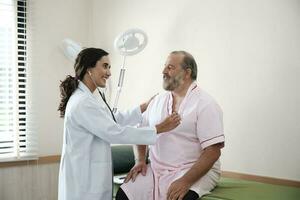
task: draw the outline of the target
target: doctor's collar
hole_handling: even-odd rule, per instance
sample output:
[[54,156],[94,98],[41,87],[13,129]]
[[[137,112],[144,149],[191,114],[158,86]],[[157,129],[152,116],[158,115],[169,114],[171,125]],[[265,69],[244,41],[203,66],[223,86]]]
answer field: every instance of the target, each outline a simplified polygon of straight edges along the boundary
[[93,94],[90,90],[83,82],[79,80],[78,88],[85,92],[86,92],[93,96]]

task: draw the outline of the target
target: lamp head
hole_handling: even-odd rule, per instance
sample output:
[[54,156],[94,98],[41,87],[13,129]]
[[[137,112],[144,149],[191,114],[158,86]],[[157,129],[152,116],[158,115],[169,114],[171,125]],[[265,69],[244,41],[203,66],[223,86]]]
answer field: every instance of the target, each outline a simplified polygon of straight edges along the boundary
[[145,32],[139,29],[130,29],[122,33],[116,37],[114,44],[115,49],[122,55],[125,56],[129,56],[134,55],[138,53],[144,49],[147,43],[147,36]]

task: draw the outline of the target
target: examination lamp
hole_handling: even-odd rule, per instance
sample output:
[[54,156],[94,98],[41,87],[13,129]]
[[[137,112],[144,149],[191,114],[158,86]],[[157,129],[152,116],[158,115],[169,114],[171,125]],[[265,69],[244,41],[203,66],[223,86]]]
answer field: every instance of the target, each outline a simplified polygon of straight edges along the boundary
[[147,44],[147,36],[145,32],[139,29],[130,29],[122,33],[116,37],[114,44],[115,49],[123,56],[123,63],[121,67],[118,84],[117,93],[114,104],[113,111],[113,112],[117,112],[117,107],[120,95],[122,89],[125,72],[125,64],[126,56],[131,56],[136,54],[143,50]]
[[64,54],[70,61],[75,62],[75,60],[77,56],[82,49],[82,48],[79,44],[68,38],[67,38],[62,41],[61,48]]

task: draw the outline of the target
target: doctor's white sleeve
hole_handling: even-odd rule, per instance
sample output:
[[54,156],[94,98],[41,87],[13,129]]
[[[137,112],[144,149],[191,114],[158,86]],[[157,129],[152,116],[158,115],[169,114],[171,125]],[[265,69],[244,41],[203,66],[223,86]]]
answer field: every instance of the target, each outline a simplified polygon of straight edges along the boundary
[[122,126],[128,125],[133,126],[138,124],[141,123],[142,119],[142,114],[140,108],[140,106],[139,106],[132,109],[125,111],[117,111],[117,114],[116,112],[115,116],[117,123],[121,125]]
[[87,101],[83,103],[79,104],[76,110],[76,114],[73,116],[75,121],[83,128],[92,134],[96,136],[109,143],[122,144],[155,144],[157,135],[155,128],[145,127],[141,128],[137,128],[130,126],[122,126],[114,122],[110,114],[96,102],[88,98]]

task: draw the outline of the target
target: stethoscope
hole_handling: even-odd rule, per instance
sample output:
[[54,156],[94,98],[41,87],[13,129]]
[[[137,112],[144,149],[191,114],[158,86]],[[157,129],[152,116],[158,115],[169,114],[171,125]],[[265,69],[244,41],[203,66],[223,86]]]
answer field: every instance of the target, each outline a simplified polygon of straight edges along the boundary
[[117,122],[114,115],[112,110],[110,106],[108,104],[105,97],[104,93],[101,92],[98,87],[96,83],[92,77],[91,72],[89,71],[87,71],[92,81],[96,87],[97,90],[101,97],[103,101],[106,105],[109,110],[114,121],[114,122],[118,123]]
[[108,108],[114,121],[117,123],[114,115],[112,110],[108,104],[105,97],[104,93],[101,93],[101,92],[97,86],[97,91],[98,91],[102,99]]

